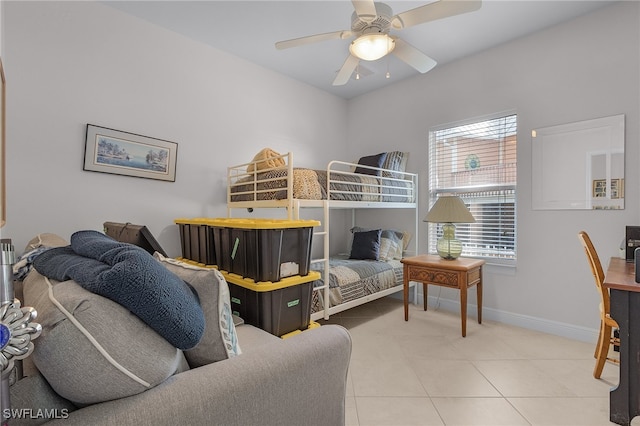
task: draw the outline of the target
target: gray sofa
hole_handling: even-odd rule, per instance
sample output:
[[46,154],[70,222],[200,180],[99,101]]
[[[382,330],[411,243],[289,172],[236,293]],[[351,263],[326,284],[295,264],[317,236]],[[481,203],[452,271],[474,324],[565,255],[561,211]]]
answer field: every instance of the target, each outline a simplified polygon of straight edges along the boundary
[[[22,286],[24,305],[36,307],[43,332],[34,342],[34,353],[24,361],[25,376],[10,386],[12,415],[8,424],[122,425],[344,425],[346,380],[351,351],[351,340],[348,331],[338,325],[325,325],[282,339],[247,324],[225,322],[222,312],[226,294],[224,281],[212,287],[211,282],[222,277],[215,271],[192,270],[182,265],[164,265],[175,271],[198,290],[207,323],[204,336],[197,347],[187,350],[178,350],[119,304],[87,291],[72,280],[58,282],[44,277],[34,270],[28,274]],[[43,246],[59,246],[67,243],[58,237],[44,234],[31,241],[26,251]],[[217,327],[218,318],[224,327]],[[210,294],[214,287],[217,295]]]

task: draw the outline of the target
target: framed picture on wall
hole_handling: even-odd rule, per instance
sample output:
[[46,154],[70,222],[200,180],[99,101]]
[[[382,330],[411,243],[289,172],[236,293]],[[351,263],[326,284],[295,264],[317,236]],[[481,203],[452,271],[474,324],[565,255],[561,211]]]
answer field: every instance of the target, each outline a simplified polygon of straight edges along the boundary
[[612,179],[611,182],[611,198],[614,199],[624,198],[624,180],[623,178],[620,178],[616,179]]
[[596,179],[598,180],[593,180],[593,195],[592,193],[593,198],[601,198],[606,197],[606,179]]
[[177,143],[89,124],[87,124],[84,164],[83,170],[138,177],[174,182],[176,173]]

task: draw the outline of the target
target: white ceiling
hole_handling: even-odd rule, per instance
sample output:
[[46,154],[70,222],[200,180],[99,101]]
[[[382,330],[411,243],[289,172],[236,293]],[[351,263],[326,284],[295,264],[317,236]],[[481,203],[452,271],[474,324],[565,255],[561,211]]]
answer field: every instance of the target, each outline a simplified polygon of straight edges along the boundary
[[[357,80],[352,78],[345,86],[332,86],[333,79],[348,55],[348,46],[351,40],[332,40],[284,50],[276,50],[274,42],[315,34],[349,29],[353,5],[349,0],[317,1],[104,1],[110,6],[245,59],[261,66],[281,73],[341,97],[348,99],[410,77],[418,75],[418,71],[391,55],[374,62],[360,61],[372,73]],[[584,14],[609,4],[612,0],[597,1],[591,0],[544,1],[540,0],[483,0],[480,10],[414,26],[400,31],[391,31],[435,60],[441,65],[526,35]],[[405,1],[385,0],[395,14],[426,4],[431,1]],[[391,75],[389,79],[384,78],[388,68]],[[366,70],[360,69],[360,75],[366,74]]]

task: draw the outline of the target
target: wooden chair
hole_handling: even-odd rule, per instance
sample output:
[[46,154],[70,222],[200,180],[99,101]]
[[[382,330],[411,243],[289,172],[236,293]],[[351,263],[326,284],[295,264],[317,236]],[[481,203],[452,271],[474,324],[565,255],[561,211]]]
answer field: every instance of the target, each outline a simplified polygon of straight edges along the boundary
[[604,278],[604,272],[600,260],[593,244],[590,238],[586,232],[580,230],[578,237],[585,250],[591,269],[595,279],[596,286],[601,296],[600,309],[600,319],[601,319],[599,336],[594,356],[596,359],[596,364],[592,375],[599,380],[606,360],[618,364],[619,360],[608,356],[610,345],[619,346],[619,338],[614,337],[612,333],[614,329],[618,329],[618,324],[610,315],[610,305],[609,292],[607,288],[603,286]]

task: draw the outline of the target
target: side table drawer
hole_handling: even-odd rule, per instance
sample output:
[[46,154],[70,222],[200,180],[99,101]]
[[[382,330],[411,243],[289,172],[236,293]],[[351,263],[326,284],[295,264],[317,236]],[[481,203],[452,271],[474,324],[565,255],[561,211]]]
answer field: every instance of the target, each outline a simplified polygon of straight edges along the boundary
[[468,272],[467,279],[467,286],[469,287],[478,283],[481,281],[481,270],[479,267]]
[[455,288],[459,288],[459,273],[444,270],[425,268],[423,267],[409,266],[408,276],[410,280],[436,284]]

